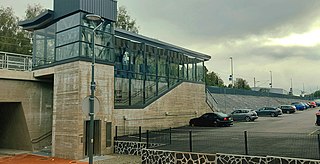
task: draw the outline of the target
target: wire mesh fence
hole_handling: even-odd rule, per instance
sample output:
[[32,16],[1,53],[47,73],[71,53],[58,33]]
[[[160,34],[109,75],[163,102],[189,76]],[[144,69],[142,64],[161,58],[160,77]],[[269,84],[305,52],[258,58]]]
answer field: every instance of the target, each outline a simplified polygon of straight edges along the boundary
[[119,136],[119,132],[116,140],[129,141],[136,141],[147,142],[148,145],[155,144],[161,145],[156,149],[175,151],[194,152],[201,153],[221,153],[258,156],[274,156],[309,159],[320,159],[320,134],[314,134],[312,135],[304,133],[274,133],[270,132],[230,131],[213,131],[209,129],[170,129],[162,129],[146,130],[149,128],[143,128],[139,134],[139,130],[134,133],[133,131],[140,128],[138,127],[131,128],[131,138],[127,135]]

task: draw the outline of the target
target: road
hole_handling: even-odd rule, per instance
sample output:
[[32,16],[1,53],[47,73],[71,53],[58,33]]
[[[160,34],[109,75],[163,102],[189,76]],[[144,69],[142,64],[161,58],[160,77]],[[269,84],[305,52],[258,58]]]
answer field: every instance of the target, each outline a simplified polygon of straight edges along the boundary
[[259,155],[263,156],[267,155],[313,159],[320,159],[318,135],[319,126],[315,126],[315,112],[320,109],[320,108],[315,108],[302,111],[298,111],[292,114],[284,114],[278,117],[259,117],[255,122],[235,122],[233,126],[229,127],[185,127],[173,130],[171,144],[160,148],[160,149],[164,149],[182,151],[190,151],[190,131],[192,131],[192,151],[196,152],[211,153],[221,153],[246,154],[244,131],[247,131],[247,151],[249,155]]

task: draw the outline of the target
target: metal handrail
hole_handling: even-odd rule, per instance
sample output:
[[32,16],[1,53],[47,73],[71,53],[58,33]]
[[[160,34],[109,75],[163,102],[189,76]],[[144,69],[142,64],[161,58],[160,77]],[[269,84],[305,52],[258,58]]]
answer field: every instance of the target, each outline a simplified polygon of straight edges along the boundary
[[31,71],[32,69],[32,56],[28,55],[21,54],[15,53],[6,52],[0,51],[0,69],[14,70],[17,71]]
[[208,104],[212,111],[220,111],[218,107],[218,103],[217,101],[213,96],[207,87],[206,88],[206,103]]

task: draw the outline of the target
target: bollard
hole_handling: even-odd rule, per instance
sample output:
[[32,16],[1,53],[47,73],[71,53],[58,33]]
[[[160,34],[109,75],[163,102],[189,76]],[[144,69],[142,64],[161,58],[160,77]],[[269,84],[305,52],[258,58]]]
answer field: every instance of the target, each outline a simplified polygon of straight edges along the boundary
[[192,152],[192,148],[193,150],[192,145],[192,131],[190,129],[189,134],[189,142],[190,152]]
[[147,146],[146,147],[148,150],[149,146],[149,130],[147,130],[146,133]]
[[245,155],[248,155],[248,146],[247,135],[247,131],[244,131],[245,145]]
[[142,135],[141,137],[142,134],[141,133],[142,129],[141,131],[141,126],[139,126],[139,142],[143,141],[142,140]]
[[171,146],[172,141],[172,137],[171,126],[169,129],[169,143]]

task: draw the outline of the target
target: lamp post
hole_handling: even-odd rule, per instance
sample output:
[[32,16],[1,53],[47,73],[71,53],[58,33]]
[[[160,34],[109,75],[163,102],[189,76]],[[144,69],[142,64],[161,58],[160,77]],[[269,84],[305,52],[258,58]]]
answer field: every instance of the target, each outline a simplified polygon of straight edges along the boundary
[[89,154],[88,152],[89,158],[89,164],[93,164],[93,146],[94,140],[93,140],[94,122],[94,94],[96,86],[94,79],[94,75],[95,57],[95,52],[94,48],[95,44],[94,40],[95,38],[95,31],[102,25],[104,21],[101,17],[101,16],[93,14],[87,14],[86,17],[87,20],[92,21],[100,21],[100,24],[93,29],[92,42],[92,63],[91,65],[92,69],[91,86],[90,85],[91,92],[89,100],[90,101],[89,108],[90,106],[89,114],[90,118],[89,127]]
[[233,58],[231,57],[229,58],[231,63],[230,62],[231,66],[231,74],[229,79],[231,82],[232,87],[234,86],[234,82],[233,78],[234,80],[233,73]]
[[270,85],[269,83],[271,89],[272,87],[272,71],[270,71]]

